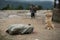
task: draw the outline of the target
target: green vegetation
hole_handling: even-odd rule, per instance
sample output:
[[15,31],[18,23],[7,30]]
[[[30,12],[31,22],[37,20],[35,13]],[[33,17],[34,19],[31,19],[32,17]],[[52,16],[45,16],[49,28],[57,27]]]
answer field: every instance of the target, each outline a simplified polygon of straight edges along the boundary
[[23,10],[23,6],[21,5],[20,5],[15,9],[18,10]]
[[11,10],[12,9],[9,4],[6,4],[8,5],[1,9],[4,10]]
[[29,10],[31,8],[28,6],[27,5],[26,10]]
[[3,10],[23,10],[23,6],[21,5],[20,5],[16,8],[12,7],[14,6],[12,5],[7,4],[4,8],[0,9]]
[[[2,10],[25,10],[23,9],[28,10],[30,9],[29,5],[26,7],[25,8],[21,5],[17,6],[19,7],[14,8],[13,5],[7,4],[6,6],[1,9]],[[38,5],[36,6],[38,6],[38,10],[44,9],[41,7],[43,6]]]
[[38,10],[44,9],[43,8],[43,7],[39,5],[38,6]]

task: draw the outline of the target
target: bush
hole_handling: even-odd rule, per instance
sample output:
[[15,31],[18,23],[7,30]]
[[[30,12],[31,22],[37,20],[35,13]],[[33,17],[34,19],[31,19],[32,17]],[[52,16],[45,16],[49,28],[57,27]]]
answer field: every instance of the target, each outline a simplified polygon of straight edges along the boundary
[[38,6],[38,10],[44,9],[43,8],[43,7],[39,5]]
[[29,10],[31,8],[28,6],[27,5],[26,10]]
[[18,10],[23,10],[23,6],[21,5],[20,5],[15,9]]
[[9,7],[11,6],[8,4],[6,4],[8,5],[1,9],[2,10],[8,10],[13,9]]

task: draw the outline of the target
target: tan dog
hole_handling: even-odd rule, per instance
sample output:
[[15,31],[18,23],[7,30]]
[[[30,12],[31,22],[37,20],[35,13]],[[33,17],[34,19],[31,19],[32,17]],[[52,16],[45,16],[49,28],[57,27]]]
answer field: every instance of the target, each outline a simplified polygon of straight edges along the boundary
[[54,24],[52,22],[52,11],[47,11],[46,14],[45,22],[46,26],[46,29],[50,29],[49,30],[54,28]]

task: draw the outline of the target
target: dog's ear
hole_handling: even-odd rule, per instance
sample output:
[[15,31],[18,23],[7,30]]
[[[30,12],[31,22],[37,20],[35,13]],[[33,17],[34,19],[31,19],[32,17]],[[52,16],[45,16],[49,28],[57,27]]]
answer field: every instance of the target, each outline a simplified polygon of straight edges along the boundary
[[32,24],[27,24],[30,26]]

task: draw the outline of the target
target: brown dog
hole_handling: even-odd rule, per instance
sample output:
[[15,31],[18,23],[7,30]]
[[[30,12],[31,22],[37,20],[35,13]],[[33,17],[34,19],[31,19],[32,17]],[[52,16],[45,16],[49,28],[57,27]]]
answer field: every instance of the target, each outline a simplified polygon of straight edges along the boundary
[[52,11],[47,11],[46,14],[45,22],[46,26],[46,29],[50,29],[49,30],[54,28],[54,24],[52,22]]

